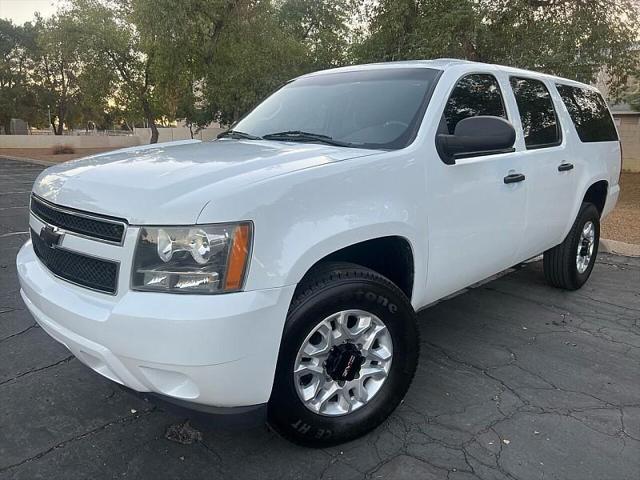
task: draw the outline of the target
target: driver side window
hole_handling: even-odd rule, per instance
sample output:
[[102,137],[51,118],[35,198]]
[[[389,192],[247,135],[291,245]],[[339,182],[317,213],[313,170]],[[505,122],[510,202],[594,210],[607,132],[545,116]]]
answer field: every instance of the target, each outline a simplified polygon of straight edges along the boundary
[[457,123],[466,118],[478,116],[493,116],[507,119],[507,117],[501,92],[498,82],[492,74],[469,74],[458,81],[451,94],[445,108],[440,128],[442,133],[454,134]]

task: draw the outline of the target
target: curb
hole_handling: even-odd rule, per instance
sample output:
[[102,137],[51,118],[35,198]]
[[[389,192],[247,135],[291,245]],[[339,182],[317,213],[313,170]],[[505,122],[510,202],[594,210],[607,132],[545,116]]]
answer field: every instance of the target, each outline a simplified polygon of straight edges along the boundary
[[632,257],[640,257],[640,245],[627,243],[614,240],[606,239],[601,239],[599,248],[601,252],[614,254]]

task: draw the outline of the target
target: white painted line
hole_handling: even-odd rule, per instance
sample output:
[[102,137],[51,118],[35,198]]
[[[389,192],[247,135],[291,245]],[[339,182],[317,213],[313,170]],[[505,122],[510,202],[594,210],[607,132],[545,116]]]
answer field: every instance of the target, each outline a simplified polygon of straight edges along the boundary
[[54,165],[61,162],[57,162],[41,160],[32,159],[24,157],[19,157],[4,155],[0,155],[0,159],[12,161],[17,162],[24,162],[30,164],[34,164],[38,165],[49,166]]
[[2,234],[0,234],[0,238],[4,238],[14,236],[20,235],[24,235],[30,233],[27,231],[23,231],[25,232],[13,232]]
[[4,210],[17,209],[24,209],[29,208],[27,204],[26,206],[18,206],[4,207],[0,207],[0,211]]
[[8,179],[10,180],[15,178],[13,177],[25,177],[25,176],[29,177],[33,177],[35,172],[22,173],[12,172],[7,173],[5,172],[2,176],[2,178]]

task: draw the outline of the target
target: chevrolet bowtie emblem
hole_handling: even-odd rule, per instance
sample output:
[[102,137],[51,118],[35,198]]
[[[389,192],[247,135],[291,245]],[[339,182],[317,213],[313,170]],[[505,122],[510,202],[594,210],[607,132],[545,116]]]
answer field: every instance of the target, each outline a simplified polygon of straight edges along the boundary
[[54,248],[60,244],[65,233],[60,232],[58,228],[50,225],[42,226],[39,236],[42,241],[50,248]]

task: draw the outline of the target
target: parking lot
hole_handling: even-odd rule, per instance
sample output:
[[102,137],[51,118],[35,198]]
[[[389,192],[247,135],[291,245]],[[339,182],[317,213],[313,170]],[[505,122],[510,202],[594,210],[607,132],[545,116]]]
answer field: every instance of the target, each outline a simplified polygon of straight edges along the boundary
[[601,254],[589,283],[577,293],[560,291],[545,286],[540,262],[534,262],[420,312],[422,354],[415,380],[404,402],[383,426],[358,441],[323,450],[304,449],[284,441],[265,426],[227,428],[198,417],[191,422],[196,430],[189,445],[166,439],[167,428],[183,423],[186,419],[129,394],[84,366],[36,326],[20,299],[14,256],[26,238],[29,191],[42,166],[0,159],[0,479],[173,478],[353,479],[357,478],[426,479],[597,479],[640,479],[640,259]]

